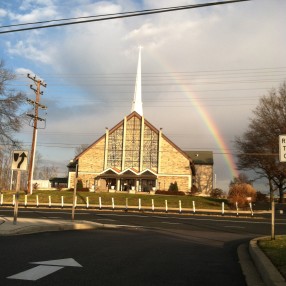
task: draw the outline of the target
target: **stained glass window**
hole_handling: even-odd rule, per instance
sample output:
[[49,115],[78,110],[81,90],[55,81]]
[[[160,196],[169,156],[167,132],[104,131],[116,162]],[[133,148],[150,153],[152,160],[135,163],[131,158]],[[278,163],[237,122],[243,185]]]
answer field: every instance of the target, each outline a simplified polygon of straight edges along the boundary
[[107,168],[116,168],[120,170],[121,170],[122,159],[123,141],[123,126],[118,127],[116,130],[109,134],[108,147],[108,149]]
[[145,125],[144,131],[144,135],[143,160],[143,169],[152,169],[157,172],[158,164],[158,134],[150,128],[149,127]]
[[133,168],[137,170],[139,170],[140,160],[140,148],[141,126],[141,121],[135,116],[134,116],[127,121],[126,131],[125,152],[125,169],[128,168]]

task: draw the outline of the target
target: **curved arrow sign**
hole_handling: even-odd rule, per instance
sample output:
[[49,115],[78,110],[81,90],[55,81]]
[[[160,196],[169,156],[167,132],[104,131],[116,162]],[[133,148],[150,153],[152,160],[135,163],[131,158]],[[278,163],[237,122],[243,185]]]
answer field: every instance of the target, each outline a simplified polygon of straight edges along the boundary
[[28,151],[13,151],[12,162],[12,170],[25,170],[27,169],[28,157]]

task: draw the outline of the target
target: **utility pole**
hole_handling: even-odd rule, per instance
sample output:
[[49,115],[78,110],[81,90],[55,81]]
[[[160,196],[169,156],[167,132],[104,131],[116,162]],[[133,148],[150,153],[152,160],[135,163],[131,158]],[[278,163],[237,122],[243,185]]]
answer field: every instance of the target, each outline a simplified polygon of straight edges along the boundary
[[47,85],[40,80],[35,78],[37,77],[36,76],[32,77],[28,73],[27,76],[28,78],[34,81],[36,88],[33,87],[33,85],[30,85],[30,88],[35,92],[36,96],[36,100],[34,101],[30,99],[27,99],[28,103],[32,104],[34,107],[34,114],[27,114],[27,116],[31,117],[31,127],[33,127],[33,134],[31,151],[29,164],[28,177],[28,193],[32,195],[33,189],[32,182],[33,178],[34,166],[36,150],[37,136],[38,125],[38,121],[44,121],[45,123],[45,119],[39,117],[39,108],[43,109],[47,109],[47,107],[39,103],[40,101],[40,97],[43,93],[44,92],[40,90],[41,86],[46,87]]

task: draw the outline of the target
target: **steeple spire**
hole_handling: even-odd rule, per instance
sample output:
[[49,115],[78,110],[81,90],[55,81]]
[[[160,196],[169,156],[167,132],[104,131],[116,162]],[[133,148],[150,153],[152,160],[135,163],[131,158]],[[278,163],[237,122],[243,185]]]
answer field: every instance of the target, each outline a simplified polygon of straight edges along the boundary
[[141,51],[142,47],[140,45],[139,47],[139,54],[137,70],[136,82],[135,86],[134,99],[133,99],[131,112],[136,111],[139,115],[143,116],[142,96],[141,75]]

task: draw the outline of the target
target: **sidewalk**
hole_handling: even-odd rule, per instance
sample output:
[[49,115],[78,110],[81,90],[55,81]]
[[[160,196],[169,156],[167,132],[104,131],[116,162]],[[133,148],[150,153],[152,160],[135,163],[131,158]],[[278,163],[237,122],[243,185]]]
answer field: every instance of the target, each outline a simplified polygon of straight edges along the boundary
[[[238,249],[239,262],[241,265],[242,270],[246,278],[247,286],[261,286],[265,285],[270,286],[286,286],[285,280],[272,263],[260,249],[257,245],[257,240],[261,238],[257,238],[250,241],[249,245],[241,245]],[[16,224],[13,224],[13,217],[0,217],[0,236],[6,236],[28,234],[41,232],[54,231],[77,230],[111,228],[120,228],[120,226],[109,224],[104,224],[87,221],[73,221],[65,220],[41,219],[18,218]]]
[[78,230],[88,229],[111,228],[115,228],[118,226],[109,224],[109,225],[94,222],[86,221],[79,221],[77,220],[73,222],[68,220],[39,219],[19,218],[17,219],[17,223],[13,224],[13,217],[0,217],[0,236],[6,236],[28,234],[42,232],[55,231]]

